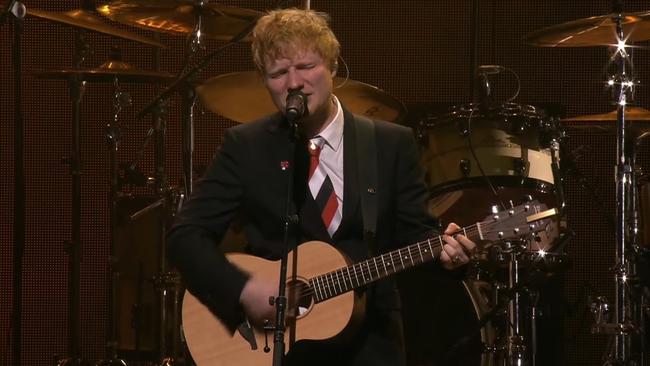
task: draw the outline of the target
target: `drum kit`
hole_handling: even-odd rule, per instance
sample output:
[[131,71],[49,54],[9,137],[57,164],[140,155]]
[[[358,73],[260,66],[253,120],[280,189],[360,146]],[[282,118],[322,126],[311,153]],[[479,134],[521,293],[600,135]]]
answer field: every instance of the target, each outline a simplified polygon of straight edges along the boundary
[[[193,109],[197,97],[206,109],[236,122],[246,123],[276,110],[255,72],[226,73],[185,88],[183,118],[183,189],[169,188],[165,172],[165,102],[158,97],[153,105],[154,124],[146,138],[154,137],[155,198],[127,209],[130,221],[139,220],[153,210],[163,211],[150,224],[156,227],[156,258],[146,264],[150,269],[142,274],[143,263],[129,262],[119,242],[130,235],[119,230],[122,198],[121,184],[136,163],[120,168],[117,157],[121,137],[118,114],[132,102],[121,86],[125,84],[171,85],[192,73],[190,64],[202,37],[224,41],[243,40],[261,12],[199,1],[183,0],[115,0],[94,9],[89,8],[60,12],[27,9],[27,15],[78,28],[73,68],[36,72],[36,78],[68,81],[72,99],[72,153],[69,162],[72,185],[73,212],[69,283],[69,356],[58,360],[59,365],[79,364],[79,259],[81,194],[80,189],[80,109],[85,83],[113,84],[113,114],[105,129],[110,152],[111,291],[110,296],[111,319],[104,365],[124,365],[125,350],[140,359],[149,350],[161,364],[170,365],[183,360],[177,305],[182,284],[177,274],[166,266],[163,235],[173,212],[191,190]],[[613,337],[613,346],[605,356],[605,365],[642,365],[643,351],[633,339],[643,336],[648,309],[647,297],[629,289],[637,285],[636,260],[647,247],[650,230],[628,218],[650,213],[650,203],[640,197],[636,183],[634,142],[650,133],[650,111],[630,106],[636,82],[624,70],[631,62],[624,45],[650,39],[650,13],[616,13],[569,22],[537,31],[524,38],[528,44],[541,47],[613,46],[618,72],[610,81],[618,108],[612,113],[558,120],[531,106],[508,102],[480,102],[455,106],[446,113],[424,118],[415,129],[422,146],[422,163],[431,192],[430,211],[444,220],[465,223],[482,218],[485,210],[507,208],[523,198],[538,199],[550,207],[564,208],[560,152],[565,126],[584,126],[586,122],[606,122],[587,126],[617,131],[617,256],[614,268],[617,292],[613,317],[608,317],[610,304],[602,298],[594,304],[595,332]],[[535,286],[530,279],[532,272],[553,273],[567,263],[563,248],[569,236],[558,220],[545,231],[523,240],[493,243],[488,250],[478,253],[472,265],[477,279],[465,283],[481,314],[490,314],[481,319],[482,365],[530,365],[535,363]],[[178,78],[164,72],[137,69],[122,61],[117,49],[106,63],[94,68],[81,67],[89,49],[81,33],[91,31],[163,49],[161,42],[115,27],[96,15],[94,11],[116,22],[159,33],[187,36],[186,66]],[[352,112],[387,121],[403,122],[407,110],[400,101],[372,85],[337,77],[334,92]],[[143,286],[155,286],[149,317],[142,305]],[[143,325],[149,321],[159,324],[157,334],[147,335]],[[468,217],[467,207],[473,207],[477,217]],[[489,87],[482,96],[489,98]]]
[[[617,109],[610,113],[562,119],[550,116],[532,106],[516,104],[509,100],[498,104],[490,99],[489,76],[506,67],[491,65],[480,66],[478,72],[484,83],[478,103],[452,106],[447,113],[427,115],[418,124],[417,135],[423,147],[421,155],[427,181],[431,188],[430,212],[447,222],[472,222],[480,219],[480,210],[492,207],[495,213],[531,196],[564,213],[566,207],[563,190],[564,170],[559,167],[572,161],[561,161],[561,147],[567,131],[573,128],[608,131],[617,136],[616,197],[616,259],[612,266],[616,295],[612,304],[603,296],[596,297],[591,305],[594,321],[592,333],[610,336],[609,344],[602,357],[604,365],[648,365],[646,330],[650,316],[648,297],[650,291],[647,275],[649,249],[647,228],[648,214],[647,184],[638,184],[642,175],[636,163],[637,144],[649,133],[650,113],[645,109],[632,106],[637,81],[626,68],[632,69],[632,59],[627,50],[633,43],[650,39],[650,12],[627,13],[618,10],[611,14],[578,20],[546,28],[527,35],[524,40],[527,44],[538,47],[611,47],[616,72],[608,81]],[[563,249],[572,235],[561,218],[542,232],[521,240],[496,242],[475,256],[470,274],[464,284],[478,316],[482,348],[480,352],[480,365],[534,365],[537,361],[537,326],[540,277],[547,278],[565,268],[568,259]],[[448,358],[468,343],[468,335],[452,346]],[[477,208],[473,214],[468,208]]]

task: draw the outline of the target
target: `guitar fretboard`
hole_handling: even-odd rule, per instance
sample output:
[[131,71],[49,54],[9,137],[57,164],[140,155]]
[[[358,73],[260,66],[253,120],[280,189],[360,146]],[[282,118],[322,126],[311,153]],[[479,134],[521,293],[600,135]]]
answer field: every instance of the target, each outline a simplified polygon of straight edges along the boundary
[[[347,292],[408,269],[433,260],[439,257],[444,243],[440,235],[369,259],[310,279],[310,285],[313,290],[313,298],[316,303],[321,302]],[[481,227],[479,223],[458,230],[472,240],[481,239]]]

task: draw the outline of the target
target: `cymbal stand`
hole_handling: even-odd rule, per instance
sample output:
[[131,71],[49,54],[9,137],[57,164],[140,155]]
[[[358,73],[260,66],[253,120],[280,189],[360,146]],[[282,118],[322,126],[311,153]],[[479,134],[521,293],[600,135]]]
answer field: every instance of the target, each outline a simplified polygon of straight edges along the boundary
[[[80,358],[80,285],[81,239],[81,158],[80,136],[81,102],[85,88],[85,82],[76,74],[69,79],[69,84],[72,107],[72,148],[70,157],[63,160],[69,165],[71,172],[72,190],[71,240],[66,243],[66,248],[69,258],[68,286],[69,332],[68,356],[55,361],[57,365],[75,365],[88,364]],[[77,30],[75,34],[74,61],[74,68],[80,68],[91,48],[84,39],[85,31]]]
[[[198,18],[196,27],[189,40],[189,46],[186,55],[186,63],[176,80],[166,87],[166,89],[159,93],[143,108],[136,114],[136,118],[141,118],[162,104],[162,101],[170,97],[172,93],[179,91],[183,98],[183,146],[182,150],[183,160],[183,192],[172,199],[177,199],[172,208],[178,208],[185,198],[192,192],[192,173],[193,133],[194,107],[196,100],[196,95],[190,80],[200,71],[210,63],[226,49],[242,40],[255,27],[256,21],[252,22],[244,29],[227,43],[211,53],[195,65],[190,65],[190,59],[200,45],[201,30],[200,26],[203,7],[208,2],[200,0],[195,7],[194,13]],[[173,302],[174,308],[179,308],[178,294],[180,293],[180,280],[177,272],[166,271],[166,263],[163,264],[160,275],[155,281],[161,285],[161,305],[166,303],[170,288],[175,291]],[[161,353],[163,365],[170,365],[174,363],[174,357],[167,357],[167,343],[161,336]],[[167,327],[167,319],[161,315],[161,326]],[[177,316],[178,311],[174,309],[174,316]],[[159,202],[148,207],[161,204]],[[161,261],[164,261],[164,256],[162,256]]]
[[592,332],[611,335],[613,339],[613,348],[606,351],[604,365],[639,365],[639,361],[642,357],[642,350],[635,349],[633,345],[633,338],[639,333],[640,325],[636,318],[634,293],[630,290],[638,284],[638,280],[633,257],[633,245],[637,228],[634,219],[635,214],[633,165],[634,161],[634,144],[630,144],[625,117],[625,107],[634,100],[634,87],[636,82],[633,75],[629,76],[626,71],[626,67],[631,61],[625,47],[625,38],[622,26],[623,19],[622,10],[616,9],[616,14],[612,19],[616,25],[616,37],[620,40],[614,55],[617,72],[608,82],[613,89],[613,93],[617,107],[616,135],[617,139],[616,192],[616,261],[614,266],[615,292],[615,299],[612,323],[604,315],[597,312],[605,312],[609,304],[600,304],[596,309],[596,318],[600,319],[592,328]]
[[115,254],[116,246],[118,211],[117,207],[120,196],[120,189],[119,168],[117,162],[117,155],[119,148],[121,136],[121,131],[118,120],[118,115],[122,109],[131,105],[131,99],[128,93],[121,91],[117,77],[114,80],[113,113],[113,119],[107,123],[105,130],[107,143],[109,144],[110,162],[110,182],[109,205],[110,224],[109,253],[110,292],[109,296],[110,312],[110,316],[107,345],[107,359],[99,361],[96,365],[109,366],[126,366],[127,362],[117,357],[117,344],[118,340],[116,320],[118,317],[119,308],[118,303],[118,281],[120,273],[116,266],[119,261]]
[[[510,300],[508,303],[507,314],[505,354],[504,364],[509,366],[530,365],[535,365],[536,342],[536,338],[533,332],[535,329],[535,306],[529,306],[533,316],[528,317],[527,306],[524,306],[524,296],[530,296],[533,291],[521,277],[522,273],[522,269],[520,261],[520,256],[526,248],[526,243],[523,241],[504,242],[503,244],[508,255],[508,289],[510,292]],[[523,319],[528,319],[531,323],[525,324]],[[535,305],[530,302],[529,305]]]
[[26,13],[26,6],[18,1],[7,1],[4,11],[0,15],[0,29],[6,20],[12,17],[13,29],[12,58],[12,65],[14,81],[13,95],[14,107],[14,170],[15,174],[14,183],[14,214],[13,231],[14,235],[13,256],[12,306],[11,315],[11,355],[12,365],[21,365],[22,303],[22,279],[25,242],[26,215],[25,190],[24,117],[22,105],[22,42],[24,30],[23,19]]

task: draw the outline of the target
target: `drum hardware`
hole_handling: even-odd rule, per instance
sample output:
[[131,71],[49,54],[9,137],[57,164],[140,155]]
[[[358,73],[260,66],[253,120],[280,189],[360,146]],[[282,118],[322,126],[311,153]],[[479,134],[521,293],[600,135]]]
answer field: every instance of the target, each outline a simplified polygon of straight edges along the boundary
[[[69,257],[68,290],[69,327],[68,356],[58,357],[55,361],[55,365],[84,365],[89,363],[80,357],[80,281],[81,239],[81,145],[80,141],[81,131],[81,101],[85,84],[77,75],[72,75],[68,80],[72,110],[72,139],[70,156],[62,161],[69,166],[71,177],[71,219],[71,240],[66,243],[66,251]],[[86,44],[82,30],[76,30],[75,35],[75,44],[73,56],[75,67],[80,67],[90,47]]]
[[[250,122],[277,111],[265,87],[261,78],[256,71],[247,71],[224,74],[214,77],[202,83],[196,89],[202,104],[205,108],[219,115],[237,122],[244,123]],[[396,122],[406,117],[406,108],[401,102],[384,91],[374,86],[342,77],[334,77],[334,93],[350,111],[372,118]],[[257,108],[250,108],[249,100],[254,100]]]
[[7,342],[7,357],[11,353],[12,365],[21,366],[22,336],[23,273],[23,260],[25,251],[26,235],[26,204],[25,151],[25,128],[22,97],[23,84],[22,59],[22,43],[24,31],[23,21],[26,11],[25,5],[19,1],[13,0],[5,2],[4,8],[0,14],[0,30],[9,18],[12,22],[13,41],[11,45],[11,57],[13,82],[14,132],[13,144],[14,150],[14,161],[13,165],[14,171],[13,210],[13,251],[11,295],[12,299],[10,324],[11,324],[10,338]]
[[[70,323],[71,340],[70,351],[71,357],[58,360],[57,365],[84,362],[79,360],[79,303],[80,247],[81,194],[80,117],[81,100],[85,89],[86,82],[112,82],[115,88],[114,99],[114,123],[108,123],[106,130],[106,136],[111,148],[111,200],[109,207],[114,211],[115,200],[119,197],[117,190],[119,183],[117,163],[114,159],[120,136],[120,130],[117,124],[117,115],[122,108],[130,105],[130,97],[120,89],[119,82],[134,83],[165,83],[170,79],[170,75],[139,70],[121,61],[119,50],[113,49],[111,57],[113,58],[96,68],[87,69],[79,68],[90,48],[85,42],[82,31],[78,31],[75,41],[75,69],[69,69],[44,71],[35,73],[36,78],[58,80],[67,80],[70,86],[73,112],[73,132],[72,153],[68,161],[71,168],[73,192],[72,227],[72,240],[69,245],[69,253],[71,260],[69,279]],[[107,345],[107,359],[99,362],[100,364],[123,365],[124,361],[118,358],[115,350],[116,342],[114,325],[111,320]],[[115,311],[115,304],[112,298],[115,294],[114,281],[118,274],[111,268],[111,312]],[[116,262],[112,252],[108,263],[112,268]],[[115,220],[114,212],[111,212],[111,220]],[[111,242],[111,252],[115,244]]]
[[107,359],[99,361],[97,365],[104,365],[108,366],[117,365],[121,366],[128,364],[117,356],[118,341],[117,328],[115,319],[118,313],[117,292],[117,281],[120,274],[116,267],[119,260],[115,253],[116,234],[117,224],[117,208],[120,185],[119,178],[119,169],[117,161],[117,155],[120,143],[121,133],[118,116],[122,109],[130,106],[132,102],[129,94],[121,90],[117,77],[115,77],[113,84],[114,91],[113,100],[113,118],[107,123],[105,131],[106,135],[106,140],[109,146],[110,175],[109,210],[110,223],[109,248],[109,264],[110,282],[111,286],[109,299],[111,319],[109,323],[107,346]]
[[[196,96],[192,83],[195,75],[210,63],[226,49],[246,37],[255,25],[255,21],[249,23],[227,43],[203,58],[199,63],[193,63],[192,59],[201,44],[202,30],[200,26],[205,15],[201,12],[196,13],[197,25],[189,36],[185,57],[185,64],[177,77],[162,91],[157,94],[135,117],[140,118],[149,113],[153,113],[155,122],[141,146],[138,156],[139,160],[150,137],[156,134],[156,188],[162,198],[142,211],[150,210],[154,207],[162,206],[163,215],[158,227],[161,231],[161,253],[158,274],[151,279],[158,291],[158,305],[160,310],[159,359],[161,365],[183,364],[186,360],[181,356],[180,313],[179,297],[182,290],[178,274],[168,269],[166,258],[164,240],[169,218],[182,203],[184,197],[191,195],[193,168],[192,158],[194,141],[193,134],[194,108]],[[161,178],[164,178],[164,122],[156,118],[165,104],[165,100],[177,91],[182,95],[183,102],[182,150],[183,182],[180,194],[167,188]],[[201,1],[200,7],[208,5]],[[188,9],[196,7],[193,2]],[[170,202],[168,195],[174,197]]]
[[461,159],[459,163],[459,168],[464,178],[468,177],[471,171],[471,161],[467,159]]
[[[489,337],[481,333],[483,353],[481,365],[534,365],[537,349],[537,316],[539,312],[537,305],[539,298],[538,286],[550,275],[556,273],[554,269],[547,272],[543,270],[541,277],[539,270],[528,266],[523,257],[529,253],[524,250],[530,245],[521,242],[499,242],[496,246],[509,248],[509,253],[505,254],[509,266],[507,270],[507,278],[504,282],[502,277],[497,277],[497,273],[492,271],[488,281],[491,294],[488,307],[481,309],[477,325],[450,347],[444,359],[449,361],[475,337],[479,334],[478,330],[489,331]],[[468,283],[477,283],[475,278]]]
[[[606,120],[615,120],[617,148],[615,181],[616,185],[616,213],[615,228],[616,258],[613,270],[615,285],[615,295],[612,318],[605,323],[596,323],[595,328],[599,333],[608,334],[612,341],[612,347],[607,349],[603,358],[606,365],[635,365],[644,359],[644,346],[639,346],[638,337],[632,330],[641,329],[639,325],[643,322],[637,309],[645,302],[643,296],[635,295],[631,288],[636,285],[637,271],[634,255],[634,249],[637,239],[638,226],[635,221],[637,206],[636,178],[633,169],[635,165],[635,145],[632,140],[640,134],[630,136],[628,129],[629,124],[626,114],[628,107],[634,100],[634,91],[638,82],[634,79],[632,58],[626,49],[633,43],[650,39],[650,12],[626,13],[622,12],[622,2],[616,1],[613,13],[601,16],[582,19],[546,28],[527,35],[525,39],[529,44],[537,46],[564,46],[568,47],[583,46],[608,46],[612,51],[611,64],[616,67],[616,73],[606,82],[612,91],[613,103],[617,105],[616,118]],[[595,304],[597,311],[605,311],[603,306]]]

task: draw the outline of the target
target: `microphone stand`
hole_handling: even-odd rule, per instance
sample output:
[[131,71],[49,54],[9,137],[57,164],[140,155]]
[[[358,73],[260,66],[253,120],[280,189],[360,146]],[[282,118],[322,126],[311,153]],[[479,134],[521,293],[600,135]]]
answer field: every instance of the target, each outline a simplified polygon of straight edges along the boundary
[[285,352],[284,333],[285,335],[285,313],[287,305],[286,288],[287,272],[289,247],[292,234],[297,223],[298,219],[293,202],[295,169],[294,164],[295,160],[296,142],[298,138],[297,123],[300,118],[292,118],[287,120],[290,129],[289,142],[289,160],[285,167],[281,167],[288,175],[286,210],[283,245],[283,249],[280,266],[280,272],[278,296],[275,298],[271,297],[269,300],[271,305],[275,305],[276,309],[276,318],[275,325],[271,327],[265,327],[265,330],[274,330],[273,366],[281,366]]
[[[4,12],[0,16],[0,27],[5,23],[10,13],[14,16],[13,22],[14,28],[14,40],[12,45],[14,81],[14,147],[15,151],[14,158],[14,220],[13,225],[14,239],[13,262],[13,275],[12,288],[13,294],[11,324],[12,334],[11,332],[12,346],[11,355],[13,365],[17,366],[21,364],[21,335],[22,325],[21,321],[22,297],[22,278],[23,260],[25,245],[25,214],[26,210],[25,203],[24,138],[24,119],[21,100],[22,88],[22,48],[23,20],[26,10],[23,4],[14,0],[9,0]],[[12,11],[16,7],[16,12]]]

